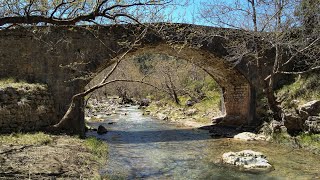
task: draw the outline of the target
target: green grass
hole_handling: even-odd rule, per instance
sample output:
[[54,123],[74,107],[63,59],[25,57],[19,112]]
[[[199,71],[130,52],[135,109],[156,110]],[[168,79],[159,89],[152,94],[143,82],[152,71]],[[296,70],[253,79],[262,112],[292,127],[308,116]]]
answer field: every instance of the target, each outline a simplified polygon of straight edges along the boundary
[[219,109],[220,102],[221,98],[221,94],[217,91],[209,91],[207,92],[206,93],[207,97],[205,98],[200,102],[195,104],[194,107],[195,108],[196,108],[201,112],[205,113],[207,110],[212,111],[214,109]]
[[15,145],[42,145],[51,143],[53,140],[50,136],[41,132],[37,133],[32,133],[34,134],[28,133],[24,134],[20,133],[15,133],[8,135],[1,135],[0,138],[0,144]]
[[35,83],[34,84],[28,83],[24,81],[19,80],[12,78],[8,78],[4,79],[0,79],[0,88],[6,88],[11,87],[16,88],[31,89],[29,90],[38,89],[44,90],[47,89],[47,86],[43,84]]
[[312,74],[303,76],[297,76],[295,82],[291,84],[287,85],[283,87],[277,91],[277,96],[281,99],[283,99],[282,105],[287,108],[291,108],[292,106],[292,100],[298,100],[299,104],[297,105],[301,105],[309,101],[314,100],[320,100],[320,75],[316,73]]
[[99,158],[106,158],[106,157],[108,153],[108,147],[106,143],[94,137],[90,137],[86,139],[85,140],[84,144],[87,149],[93,154]]
[[272,141],[279,144],[292,144],[292,140],[293,140],[291,136],[287,133],[281,132],[277,133],[273,133],[272,136]]
[[316,148],[320,150],[320,134],[311,134],[301,133],[301,134],[297,136],[299,142],[302,146],[307,147],[312,147]]

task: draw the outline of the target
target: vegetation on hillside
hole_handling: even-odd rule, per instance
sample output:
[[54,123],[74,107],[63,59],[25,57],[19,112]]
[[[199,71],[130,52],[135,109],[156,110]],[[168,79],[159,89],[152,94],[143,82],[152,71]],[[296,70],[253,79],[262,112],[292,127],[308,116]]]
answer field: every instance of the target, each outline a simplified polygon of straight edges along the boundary
[[277,95],[280,101],[281,99],[282,103],[283,108],[292,108],[295,104],[296,102],[296,105],[301,105],[309,101],[314,100],[320,100],[320,74],[318,73],[311,73],[309,74],[308,74],[296,76],[295,81],[292,83],[284,86],[277,91]]
[[44,90],[42,89],[47,89],[47,86],[45,84],[33,83],[29,83],[23,80],[18,80],[14,78],[6,78],[4,79],[0,79],[0,88],[6,88],[10,87],[15,88],[29,90],[35,90],[39,89]]
[[[142,54],[142,55],[123,61],[112,76],[113,79],[141,79],[151,85],[140,84],[136,85],[129,82],[117,82],[96,91],[93,96],[98,97],[109,95],[117,95],[125,99],[128,98],[134,99],[138,101],[145,98],[149,99],[153,102],[158,102],[153,104],[147,109],[151,110],[155,110],[160,107],[162,108],[169,109],[176,108],[174,109],[184,108],[185,110],[192,109],[196,109],[197,113],[189,117],[197,121],[206,122],[211,122],[212,117],[221,114],[220,112],[222,104],[221,99],[221,89],[215,80],[198,66],[187,61],[179,59],[163,54]],[[107,69],[100,74],[88,85],[89,87],[101,79],[109,70]],[[173,119],[184,116],[183,112],[175,112],[170,115]]]

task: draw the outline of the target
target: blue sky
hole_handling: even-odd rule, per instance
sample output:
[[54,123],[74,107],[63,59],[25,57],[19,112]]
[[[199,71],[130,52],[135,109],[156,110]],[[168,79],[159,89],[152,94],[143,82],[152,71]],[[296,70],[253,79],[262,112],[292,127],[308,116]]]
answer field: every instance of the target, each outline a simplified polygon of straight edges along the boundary
[[[174,22],[180,22],[193,24],[202,25],[210,25],[206,22],[200,20],[202,19],[200,18],[198,13],[201,8],[201,2],[205,2],[216,1],[228,3],[233,3],[236,1],[234,0],[180,0],[180,3],[185,3],[183,2],[187,1],[189,2],[187,6],[179,6],[175,7],[178,8],[173,12],[172,16],[174,17]],[[248,1],[243,1],[246,2]]]
[[203,24],[203,22],[199,22],[197,16],[198,16],[197,12],[199,9],[201,0],[191,0],[190,1],[187,6],[178,6],[177,5],[176,10],[174,10],[172,15],[174,19],[173,20],[175,21],[187,23],[194,24]]

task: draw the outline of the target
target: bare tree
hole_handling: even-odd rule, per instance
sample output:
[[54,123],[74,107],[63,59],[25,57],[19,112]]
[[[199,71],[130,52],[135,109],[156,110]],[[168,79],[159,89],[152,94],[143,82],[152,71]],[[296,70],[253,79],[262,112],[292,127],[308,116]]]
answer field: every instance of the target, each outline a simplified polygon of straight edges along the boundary
[[[269,107],[274,112],[274,119],[278,120],[282,120],[282,111],[276,99],[274,91],[275,80],[278,75],[285,74],[299,74],[308,72],[320,68],[320,62],[319,45],[320,41],[319,36],[319,23],[313,25],[313,31],[304,32],[301,21],[295,16],[295,11],[302,2],[301,0],[250,0],[242,1],[238,0],[230,1],[216,0],[218,1],[209,1],[203,2],[203,7],[200,11],[200,16],[209,23],[223,27],[229,27],[246,30],[248,31],[242,39],[230,42],[226,47],[229,52],[228,60],[236,63],[240,61],[244,58],[251,59],[254,63],[259,72],[260,81],[265,85],[264,92],[268,100]],[[272,68],[269,74],[264,77],[263,72],[268,68],[263,64],[268,64],[272,62]],[[267,55],[270,52],[274,54],[272,57]]]
[[[86,0],[0,0],[0,27],[21,24],[37,25],[38,24],[67,25],[75,25],[81,23],[108,24],[133,22],[138,23],[142,21],[142,19],[146,20],[146,17],[156,17],[157,15],[153,8],[148,8],[148,6],[164,5],[169,4],[171,0],[158,1],[150,0],[135,1],[127,0],[94,0],[90,1]],[[155,16],[143,16],[148,13],[151,13]]]

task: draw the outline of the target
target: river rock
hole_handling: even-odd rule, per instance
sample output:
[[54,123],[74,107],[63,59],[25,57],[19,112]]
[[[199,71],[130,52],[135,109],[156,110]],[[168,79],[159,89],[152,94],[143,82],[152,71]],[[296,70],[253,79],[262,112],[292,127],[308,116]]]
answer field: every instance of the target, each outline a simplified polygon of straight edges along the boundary
[[98,134],[100,135],[104,134],[108,132],[106,128],[104,126],[100,125],[99,124],[97,131]]
[[194,115],[199,111],[196,109],[190,109],[186,111],[185,114],[185,115],[190,116]]
[[168,120],[168,116],[162,113],[158,113],[157,116],[158,119],[163,120]]
[[298,131],[302,130],[304,122],[307,119],[302,118],[301,116],[294,112],[287,112],[285,113],[284,114],[284,126],[290,131]]
[[320,133],[320,116],[310,116],[305,122],[305,130],[306,130],[311,133]]
[[265,140],[267,139],[265,135],[252,133],[250,132],[243,132],[241,133],[240,133],[234,136],[234,139],[242,140],[247,141]]
[[234,166],[240,168],[241,170],[253,172],[268,172],[272,170],[273,170],[273,168],[271,164],[269,164],[268,159],[267,161],[265,154],[264,156],[261,152],[257,152],[250,150],[242,150],[244,151],[234,152],[228,152],[223,154],[222,157],[222,162],[226,164]]
[[186,106],[189,106],[190,107],[194,105],[195,104],[194,101],[190,100],[187,100],[186,102]]
[[139,103],[139,106],[143,106],[146,107],[150,105],[151,100],[146,98],[142,99],[141,100]]

